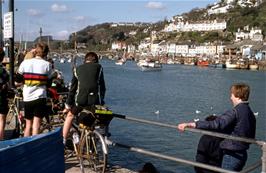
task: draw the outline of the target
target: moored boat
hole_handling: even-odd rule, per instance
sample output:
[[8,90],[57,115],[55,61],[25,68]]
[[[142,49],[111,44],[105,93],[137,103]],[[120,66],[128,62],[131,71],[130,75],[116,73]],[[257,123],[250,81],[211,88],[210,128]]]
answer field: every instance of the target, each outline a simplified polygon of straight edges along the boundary
[[226,60],[226,68],[229,69],[235,69],[239,68],[239,65],[231,59],[227,59],[229,60]]
[[207,67],[209,64],[208,60],[200,60],[198,61],[197,62],[197,66],[203,66]]
[[249,67],[250,70],[258,70],[258,64],[250,64]]
[[140,67],[141,71],[158,71],[162,69],[162,65],[159,61],[149,60],[141,60],[136,64]]
[[258,62],[256,59],[252,58],[253,59],[250,59],[248,63],[250,71],[251,70],[258,70],[259,67]]
[[239,67],[239,69],[248,69],[249,65],[248,63],[248,59],[246,59],[240,58],[237,62],[237,63]]
[[190,65],[194,66],[196,63],[194,59],[195,58],[185,58],[184,61],[184,65]]
[[124,59],[120,59],[116,61],[115,64],[117,65],[121,65],[125,64],[126,60]]

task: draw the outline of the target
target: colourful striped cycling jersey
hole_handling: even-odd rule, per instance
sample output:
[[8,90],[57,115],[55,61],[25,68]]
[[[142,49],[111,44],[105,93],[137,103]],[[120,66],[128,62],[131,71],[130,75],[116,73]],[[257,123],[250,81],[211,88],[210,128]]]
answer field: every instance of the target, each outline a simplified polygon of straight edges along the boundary
[[23,74],[24,80],[24,84],[28,86],[38,86],[45,85],[47,84],[48,76],[47,74],[43,74],[31,73],[25,73]]
[[25,59],[20,65],[18,71],[19,74],[23,75],[24,79],[23,94],[23,101],[31,101],[35,100],[39,98],[45,98],[47,97],[46,86],[48,79],[51,75],[51,68],[50,63],[46,61],[39,57],[34,57],[36,58],[29,59]]

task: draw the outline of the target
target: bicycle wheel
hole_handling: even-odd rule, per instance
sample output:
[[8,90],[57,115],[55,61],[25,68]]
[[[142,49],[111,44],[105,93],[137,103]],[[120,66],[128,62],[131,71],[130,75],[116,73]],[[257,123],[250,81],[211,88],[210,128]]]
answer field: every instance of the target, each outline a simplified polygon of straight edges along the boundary
[[51,131],[54,130],[49,121],[46,121],[48,120],[44,118],[42,121],[41,126],[40,124],[40,129],[39,133],[46,133]]
[[95,131],[90,131],[84,135],[80,142],[79,155],[80,165],[82,173],[88,173],[92,171],[99,173],[104,173],[106,169],[107,161],[107,148],[102,136],[97,132]]
[[20,127],[18,117],[19,117],[18,112],[14,106],[11,106],[9,109],[8,113],[7,114],[6,121],[5,130],[12,132],[12,134],[11,138],[15,138],[20,136],[21,134],[22,136],[21,131],[24,130],[20,128],[22,127]]

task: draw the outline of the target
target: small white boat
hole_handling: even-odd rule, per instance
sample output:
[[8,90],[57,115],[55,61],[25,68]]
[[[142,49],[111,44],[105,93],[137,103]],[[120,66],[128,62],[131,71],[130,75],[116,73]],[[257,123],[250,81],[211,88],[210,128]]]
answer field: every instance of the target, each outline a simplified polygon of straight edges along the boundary
[[237,63],[233,63],[232,60],[228,59],[227,61],[226,59],[226,68],[229,69],[235,69],[239,68],[239,65]]
[[162,69],[162,64],[158,61],[152,61],[140,60],[137,64],[141,69],[143,71],[158,71]]
[[250,70],[258,70],[258,64],[250,64],[249,67]]
[[118,65],[122,65],[126,63],[126,60],[124,59],[120,59],[116,61],[115,64]]
[[258,63],[256,59],[252,58],[251,60],[250,58],[248,65],[249,63],[249,69],[252,70],[258,70],[259,66],[258,67]]

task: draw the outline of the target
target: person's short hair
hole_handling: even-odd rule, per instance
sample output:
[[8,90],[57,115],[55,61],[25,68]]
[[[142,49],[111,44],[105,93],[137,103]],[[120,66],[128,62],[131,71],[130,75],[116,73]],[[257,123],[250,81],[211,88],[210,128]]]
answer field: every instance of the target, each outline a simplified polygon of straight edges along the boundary
[[1,46],[0,48],[0,62],[2,62],[5,56],[5,52]]
[[88,52],[85,56],[84,62],[91,62],[98,63],[98,55],[94,52]]
[[230,89],[231,93],[234,94],[235,97],[239,98],[243,101],[248,101],[250,92],[250,88],[247,84],[243,83],[235,83],[237,84],[233,84]]
[[152,163],[148,162],[146,163],[145,163],[142,169],[142,170],[139,171],[139,173],[158,173],[157,169],[156,169]]
[[36,45],[36,55],[42,57],[43,58],[47,56],[49,52],[49,48],[47,44],[42,42],[38,43]]

